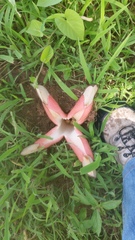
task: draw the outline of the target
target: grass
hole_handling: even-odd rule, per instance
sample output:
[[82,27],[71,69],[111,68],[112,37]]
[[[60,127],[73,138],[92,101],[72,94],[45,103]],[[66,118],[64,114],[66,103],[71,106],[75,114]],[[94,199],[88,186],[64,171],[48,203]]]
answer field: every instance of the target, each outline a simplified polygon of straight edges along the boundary
[[[46,85],[54,82],[60,86],[62,91],[66,92],[70,98],[76,100],[77,96],[73,93],[73,89],[83,89],[90,84],[98,84],[99,89],[95,99],[95,106],[96,110],[114,106],[114,99],[116,108],[118,99],[135,108],[135,86],[134,79],[135,75],[134,52],[135,41],[134,14],[134,1],[123,0],[119,1],[106,0],[68,1],[62,1],[55,5],[45,8],[38,5],[39,1],[2,1],[0,3],[0,75],[0,83],[0,170],[0,239],[9,240],[53,240],[62,239],[86,240],[90,239],[97,240],[101,239],[108,240],[120,239],[122,228],[121,206],[122,192],[122,167],[115,162],[115,148],[102,142],[100,135],[93,122],[89,123],[87,128],[81,128],[91,145],[96,161],[99,165],[96,179],[92,179],[87,176],[73,153],[64,142],[51,148],[49,152],[43,151],[24,157],[20,155],[22,149],[36,140],[38,129],[34,128],[29,131],[29,123],[24,121],[19,115],[19,111],[34,101],[27,93],[23,83],[38,83],[41,72],[45,69],[46,73],[43,81]],[[71,35],[70,26],[66,25],[70,29],[69,36],[63,35],[59,28],[59,21],[57,17],[63,18],[66,9],[74,10],[74,20],[78,19],[75,13],[93,18],[93,22],[83,21],[85,30],[81,29]],[[33,27],[32,20],[36,20],[37,28]],[[45,46],[51,46],[47,50],[52,51],[46,54]],[[80,30],[84,35],[83,39],[78,35]],[[58,16],[54,14],[63,14]]]

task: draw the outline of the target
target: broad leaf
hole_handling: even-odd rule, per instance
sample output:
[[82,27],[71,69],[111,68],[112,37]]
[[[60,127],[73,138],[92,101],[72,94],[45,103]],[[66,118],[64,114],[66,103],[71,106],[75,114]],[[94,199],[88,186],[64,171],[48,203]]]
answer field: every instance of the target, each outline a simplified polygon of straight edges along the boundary
[[41,62],[45,63],[49,62],[51,58],[52,58],[54,53],[52,48],[49,44],[47,47],[45,47],[41,55],[40,60]]
[[98,202],[90,192],[86,189],[85,190],[86,197],[89,202],[90,205],[95,208],[97,205],[98,207]]
[[2,60],[6,61],[10,63],[14,63],[14,58],[12,56],[6,55],[0,55],[0,60]]
[[41,22],[37,20],[33,19],[29,24],[28,28],[27,28],[26,32],[34,36],[39,37],[43,37],[43,32],[45,28],[42,22]]
[[101,158],[101,156],[99,155],[97,155],[96,160],[93,162],[81,168],[80,171],[81,175],[85,174],[94,170],[98,168],[100,164]]
[[109,201],[108,201],[101,203],[101,205],[104,209],[109,210],[114,209],[121,204],[121,200],[111,200]]
[[87,215],[87,211],[85,207],[84,207],[82,208],[81,208],[78,216],[81,221],[84,221],[86,219]]
[[102,224],[102,220],[98,209],[96,209],[93,213],[91,221],[92,222],[92,226],[93,232],[97,234],[99,237],[101,230]]
[[55,19],[55,22],[57,26],[62,33],[68,37],[73,40],[83,40],[84,38],[84,26],[83,21],[79,15],[79,14],[74,11],[70,9],[67,9],[65,12],[65,18],[60,17]]
[[37,5],[38,6],[42,7],[46,7],[54,5],[59,3],[63,0],[38,0]]

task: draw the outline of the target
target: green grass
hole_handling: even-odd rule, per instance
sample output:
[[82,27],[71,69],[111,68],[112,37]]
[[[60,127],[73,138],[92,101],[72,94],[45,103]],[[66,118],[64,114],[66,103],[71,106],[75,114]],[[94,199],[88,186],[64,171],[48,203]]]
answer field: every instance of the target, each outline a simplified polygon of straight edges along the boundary
[[[96,110],[114,106],[114,100],[116,100],[115,106],[117,106],[117,99],[123,101],[131,106],[135,107],[135,84],[134,79],[135,75],[134,50],[135,43],[134,10],[135,12],[134,1],[123,0],[119,1],[92,0],[80,1],[76,0],[62,1],[56,5],[44,8],[37,5],[37,1],[2,1],[0,3],[0,91],[0,239],[7,240],[62,240],[66,239],[83,240],[109,240],[121,239],[122,223],[121,210],[122,188],[122,167],[115,162],[115,148],[102,142],[100,135],[93,122],[89,123],[87,128],[81,128],[91,145],[96,160],[99,165],[96,179],[88,178],[74,154],[67,146],[64,141],[59,145],[53,146],[47,151],[43,151],[24,157],[19,154],[23,148],[36,140],[38,130],[36,126],[29,131],[29,122],[25,122],[19,114],[20,109],[27,107],[34,100],[26,94],[23,85],[25,82],[37,84],[40,78],[40,74],[45,68],[44,84],[55,83],[61,87],[61,91],[66,92],[70,98],[77,100],[76,94],[72,93],[74,89],[83,89],[90,84],[98,84],[99,89],[95,99],[95,106]],[[79,21],[75,13],[93,18],[93,22],[83,21],[85,30],[79,25],[80,30],[71,32],[69,24],[69,36],[64,35],[59,28],[59,18],[64,19],[66,9],[74,10],[75,25]],[[32,24],[32,20],[38,20],[36,34]],[[44,49],[48,44],[51,52],[47,53]]]

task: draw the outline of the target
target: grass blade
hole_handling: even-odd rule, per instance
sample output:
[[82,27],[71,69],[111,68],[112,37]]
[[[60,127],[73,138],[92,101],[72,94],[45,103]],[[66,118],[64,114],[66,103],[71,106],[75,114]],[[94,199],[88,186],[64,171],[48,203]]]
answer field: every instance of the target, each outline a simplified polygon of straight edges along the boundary
[[92,82],[92,79],[89,68],[88,67],[83,53],[79,42],[78,40],[79,50],[79,55],[81,64],[86,78],[89,84],[93,83]]
[[131,34],[131,32],[119,46],[113,55],[110,59],[107,64],[105,64],[104,68],[103,68],[98,77],[96,81],[96,83],[100,82],[104,76],[106,72],[112,63],[115,59],[121,52],[122,50],[125,46],[126,45],[129,38]]
[[73,100],[77,100],[78,99],[76,95],[72,92],[70,88],[65,85],[66,84],[62,82],[62,81],[58,76],[58,74],[57,76],[51,68],[50,71],[51,69],[51,73],[57,83],[66,94],[67,92],[67,95],[71,97]]
[[69,178],[71,178],[71,177],[67,172],[65,168],[61,165],[60,160],[59,162],[53,154],[52,157],[56,165],[62,174]]
[[4,236],[4,240],[10,240],[10,234],[9,227],[10,229],[9,222],[9,213],[8,209],[9,209],[7,205],[7,207],[5,219],[5,227]]
[[100,39],[101,38],[112,29],[114,28],[115,24],[112,25],[108,28],[104,30],[103,30],[100,32],[98,33],[97,31],[96,37],[91,41],[90,45],[93,46],[97,43]]
[[5,161],[6,161],[9,156],[20,147],[17,145],[15,145],[15,146],[9,149],[0,156],[0,162]]
[[104,22],[105,10],[105,0],[101,0],[101,15],[100,22],[102,25],[103,20]]

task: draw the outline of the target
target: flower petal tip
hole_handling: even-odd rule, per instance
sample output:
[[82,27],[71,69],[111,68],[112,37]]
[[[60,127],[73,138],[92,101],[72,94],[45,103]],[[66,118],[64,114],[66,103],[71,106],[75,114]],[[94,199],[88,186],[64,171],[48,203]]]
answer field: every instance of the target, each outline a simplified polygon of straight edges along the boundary
[[26,156],[24,155],[29,155],[30,154],[38,151],[39,150],[39,146],[41,145],[34,143],[36,144],[33,144],[23,149],[23,152],[22,150],[21,155]]
[[86,105],[86,106],[92,103],[94,97],[98,89],[97,85],[95,85],[87,87],[83,94],[84,96],[84,105]]
[[91,177],[96,178],[96,171],[95,170],[90,172],[87,174]]
[[50,94],[49,93],[46,88],[40,85],[38,85],[38,88],[36,90],[39,97],[43,103],[47,104],[48,102],[48,98]]

